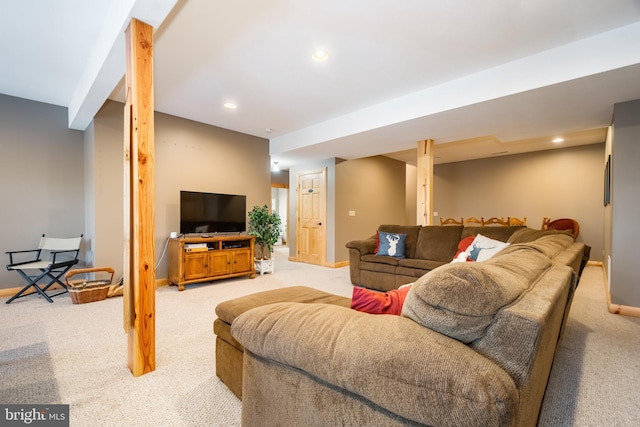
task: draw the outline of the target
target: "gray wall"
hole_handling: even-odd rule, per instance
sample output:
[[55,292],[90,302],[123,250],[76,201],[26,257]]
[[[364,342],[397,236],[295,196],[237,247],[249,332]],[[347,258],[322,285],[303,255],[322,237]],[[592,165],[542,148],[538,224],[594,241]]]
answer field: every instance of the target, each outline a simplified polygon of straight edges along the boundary
[[637,224],[640,217],[640,191],[638,185],[640,181],[640,100],[637,100],[614,105],[613,134],[611,149],[612,161],[612,173],[611,214],[606,227],[608,238],[610,237],[611,251],[610,280],[609,284],[612,303],[640,308],[640,278],[636,264],[638,260],[636,251],[640,237],[640,229]]
[[[67,108],[29,101],[0,94],[0,195],[3,201],[0,213],[0,252],[5,259],[3,265],[8,263],[7,251],[24,250],[37,248],[42,233],[54,237],[76,237],[84,232],[84,199],[83,132],[69,130],[67,126]],[[0,272],[0,288],[10,288],[27,285],[25,281],[15,273],[2,268]]]

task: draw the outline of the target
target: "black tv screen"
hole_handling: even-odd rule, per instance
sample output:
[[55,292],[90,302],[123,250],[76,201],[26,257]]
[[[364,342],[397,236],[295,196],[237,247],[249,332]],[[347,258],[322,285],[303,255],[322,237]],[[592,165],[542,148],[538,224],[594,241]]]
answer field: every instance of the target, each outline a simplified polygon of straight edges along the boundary
[[180,191],[180,234],[187,234],[197,233],[201,234],[222,233],[242,233],[246,231],[246,196],[186,191]]

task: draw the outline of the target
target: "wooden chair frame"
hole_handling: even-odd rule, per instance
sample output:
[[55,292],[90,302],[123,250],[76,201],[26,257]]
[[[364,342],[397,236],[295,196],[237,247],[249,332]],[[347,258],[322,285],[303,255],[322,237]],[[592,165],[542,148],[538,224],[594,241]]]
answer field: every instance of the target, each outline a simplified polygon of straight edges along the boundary
[[464,223],[464,219],[462,218],[461,217],[459,221],[455,218],[451,218],[447,218],[446,219],[440,218],[440,224],[443,225],[455,225],[462,226]]
[[469,217],[464,220],[464,225],[474,225],[482,226],[483,224],[484,219],[481,217],[480,219],[473,217]]
[[527,218],[525,217],[522,218],[524,219],[520,219],[515,217],[507,217],[507,219],[508,225],[513,226],[526,226],[526,222]]
[[493,225],[502,226],[506,226],[508,225],[508,221],[507,221],[502,217],[492,217],[486,220],[482,219],[482,225],[484,226]]

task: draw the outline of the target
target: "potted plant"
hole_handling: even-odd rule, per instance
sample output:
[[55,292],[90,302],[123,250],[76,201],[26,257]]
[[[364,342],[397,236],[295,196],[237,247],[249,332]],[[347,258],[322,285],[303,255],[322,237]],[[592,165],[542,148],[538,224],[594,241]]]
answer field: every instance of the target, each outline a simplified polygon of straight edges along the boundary
[[255,205],[248,215],[248,234],[255,236],[255,259],[269,259],[273,250],[273,246],[278,240],[280,236],[280,228],[281,220],[277,212],[269,213],[267,205],[260,207]]

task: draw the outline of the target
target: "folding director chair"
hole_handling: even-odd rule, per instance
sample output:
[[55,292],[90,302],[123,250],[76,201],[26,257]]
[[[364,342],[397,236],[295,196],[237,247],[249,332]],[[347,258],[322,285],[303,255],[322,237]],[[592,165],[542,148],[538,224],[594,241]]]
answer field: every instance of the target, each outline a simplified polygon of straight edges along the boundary
[[[48,238],[43,233],[38,249],[5,252],[9,255],[9,263],[6,270],[15,270],[29,283],[8,300],[7,304],[11,303],[14,299],[38,293],[49,302],[54,302],[51,298],[67,292],[67,286],[60,279],[71,267],[79,262],[78,258],[82,236],[75,238]],[[63,291],[49,296],[46,292],[55,282],[62,286]],[[44,285],[37,283],[44,279],[48,282]],[[34,292],[23,294],[32,287]],[[51,260],[42,260],[45,256],[49,256]]]

